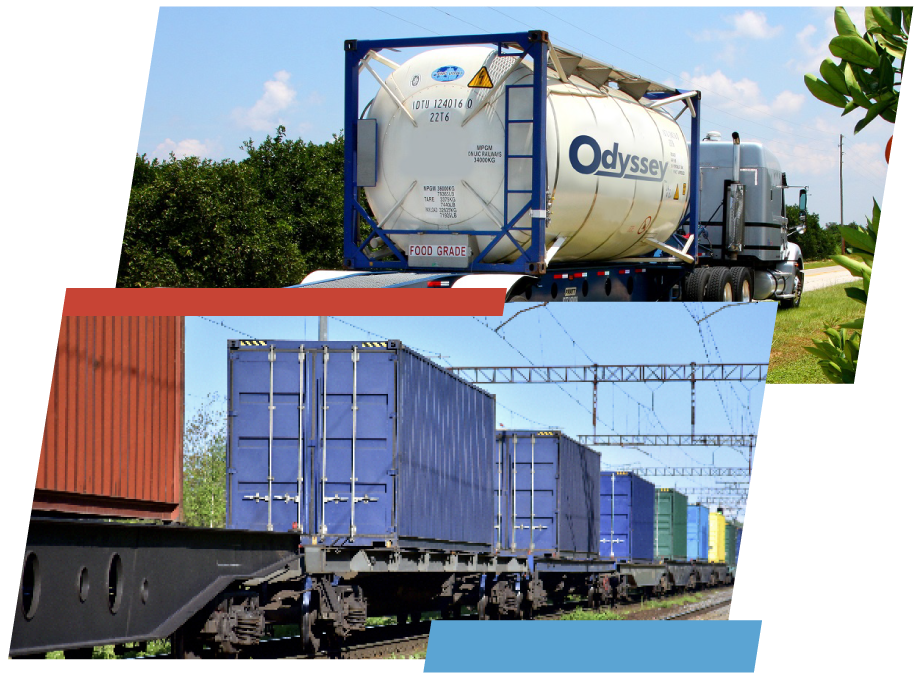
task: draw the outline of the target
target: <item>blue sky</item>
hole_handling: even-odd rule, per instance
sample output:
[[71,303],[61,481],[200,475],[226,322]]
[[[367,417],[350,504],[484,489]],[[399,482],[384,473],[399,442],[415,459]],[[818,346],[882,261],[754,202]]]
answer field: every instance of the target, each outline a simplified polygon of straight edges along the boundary
[[[283,123],[291,136],[323,143],[342,128],[343,72],[342,44],[348,38],[369,39],[515,31],[537,28],[548,30],[553,42],[653,80],[703,92],[703,131],[739,132],[744,140],[764,142],[778,155],[791,183],[810,186],[810,207],[824,223],[840,219],[838,134],[844,134],[844,221],[863,221],[875,197],[882,203],[886,170],[884,148],[895,127],[879,119],[858,135],[852,135],[858,111],[842,119],[839,110],[813,99],[803,84],[804,73],[817,73],[833,31],[833,7],[697,8],[676,7],[622,8],[363,7],[359,8],[160,8],[137,152],[163,158],[171,151],[184,155],[241,159],[241,143],[250,137],[258,142]],[[364,102],[377,91],[373,81],[361,83]],[[858,27],[862,27],[862,8],[849,10]],[[400,62],[415,52],[407,51],[389,56]]]
[[[612,364],[667,363],[753,363],[768,362],[776,304],[762,303],[722,308],[720,304],[638,304],[590,305],[597,314],[585,314],[586,306],[558,304],[534,308],[528,304],[506,304],[504,317],[330,317],[329,339],[353,341],[399,339],[445,366]],[[228,339],[317,339],[317,317],[188,317],[186,321],[186,405],[187,417],[216,394],[221,405],[226,397],[226,348]],[[687,383],[605,384],[598,387],[598,434],[686,434],[690,432],[690,388]],[[561,428],[571,436],[592,433],[590,384],[484,386],[497,397],[497,421],[506,427],[522,429]],[[696,433],[743,434],[757,432],[764,387],[762,383],[699,383],[697,388]],[[747,465],[746,455],[734,449],[697,447],[632,449],[598,446],[605,464],[642,466]],[[681,487],[717,487],[715,478],[653,478],[657,484]],[[501,338],[493,329],[522,310],[526,310],[500,329]]]

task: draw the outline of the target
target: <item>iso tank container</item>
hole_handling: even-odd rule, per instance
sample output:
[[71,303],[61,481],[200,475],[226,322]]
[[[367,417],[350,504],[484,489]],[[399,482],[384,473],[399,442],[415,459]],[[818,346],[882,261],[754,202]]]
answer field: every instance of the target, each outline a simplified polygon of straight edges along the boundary
[[180,317],[98,317],[64,316],[61,323],[32,507],[34,512],[168,520],[181,519],[184,404],[184,319]]
[[687,558],[687,496],[674,489],[660,488],[656,490],[655,529],[655,557],[660,559],[683,560]]
[[498,544],[500,550],[513,553],[588,558],[597,557],[599,552],[600,510],[600,454],[557,431],[542,431],[509,430],[496,432],[496,479],[501,480],[495,524],[499,527]]
[[709,508],[697,503],[688,506],[687,513],[687,559],[708,561],[709,539]]
[[726,533],[725,529],[726,523],[726,519],[721,511],[711,512],[709,516],[709,562],[714,563],[726,563],[726,545],[725,541]]
[[228,350],[229,411],[228,442],[228,526],[237,529],[301,532],[309,543],[482,551],[491,548],[495,406],[494,396],[454,376],[395,340],[383,342],[232,340]]
[[[397,246],[407,255],[409,266],[451,266],[462,269],[491,242],[503,222],[521,214],[515,228],[530,230],[530,213],[524,210],[532,192],[534,64],[480,45],[429,50],[407,60],[389,75],[361,121],[373,127],[367,143],[377,154],[370,162],[359,137],[358,165],[370,163],[369,181],[362,182],[372,211]],[[551,197],[544,243],[561,245],[553,262],[605,260],[646,254],[655,249],[643,241],[647,236],[663,242],[675,232],[688,206],[689,152],[682,130],[669,114],[606,84],[607,70],[576,55],[564,55],[568,63],[581,61],[587,68],[571,72],[564,83],[550,63],[547,79],[546,125],[547,193]],[[485,263],[510,262],[521,253],[507,236],[481,259]],[[528,248],[527,232],[513,232],[523,238],[521,248]],[[481,236],[452,235],[462,231],[483,232]],[[588,82],[600,72],[605,82]]]
[[602,557],[623,561],[651,561],[654,557],[655,493],[654,484],[628,471],[601,472],[600,485],[600,535],[600,551]]

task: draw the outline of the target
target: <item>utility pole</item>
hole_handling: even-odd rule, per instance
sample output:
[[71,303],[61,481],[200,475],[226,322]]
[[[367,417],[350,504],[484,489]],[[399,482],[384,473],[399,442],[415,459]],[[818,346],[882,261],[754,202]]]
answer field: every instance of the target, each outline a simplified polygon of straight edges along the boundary
[[[840,205],[840,220],[839,224],[842,228],[844,224],[843,219],[843,135],[840,133],[839,144],[839,183]],[[845,240],[841,235],[841,254],[846,255],[845,244]]]
[[328,317],[324,316],[318,317],[319,321],[318,330],[318,341],[328,341],[328,324],[327,326]]

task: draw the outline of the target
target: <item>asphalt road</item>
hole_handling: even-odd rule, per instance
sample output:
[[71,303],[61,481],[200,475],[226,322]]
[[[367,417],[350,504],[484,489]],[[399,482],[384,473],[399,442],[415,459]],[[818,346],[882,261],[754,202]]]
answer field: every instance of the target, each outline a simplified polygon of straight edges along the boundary
[[805,269],[805,275],[804,292],[816,290],[830,286],[862,280],[860,278],[852,276],[843,266],[836,265],[834,266],[810,269]]

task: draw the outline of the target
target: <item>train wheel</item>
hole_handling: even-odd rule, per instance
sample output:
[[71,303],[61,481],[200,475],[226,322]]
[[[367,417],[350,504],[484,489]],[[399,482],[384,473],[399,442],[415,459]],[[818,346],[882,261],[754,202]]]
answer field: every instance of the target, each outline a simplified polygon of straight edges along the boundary
[[477,613],[479,620],[489,620],[490,616],[488,599],[486,595],[480,598],[477,604]]
[[302,616],[301,628],[302,646],[306,655],[310,657],[315,657],[318,653],[320,649],[320,640],[317,634],[316,627],[318,613],[315,607],[311,607],[309,611]]

